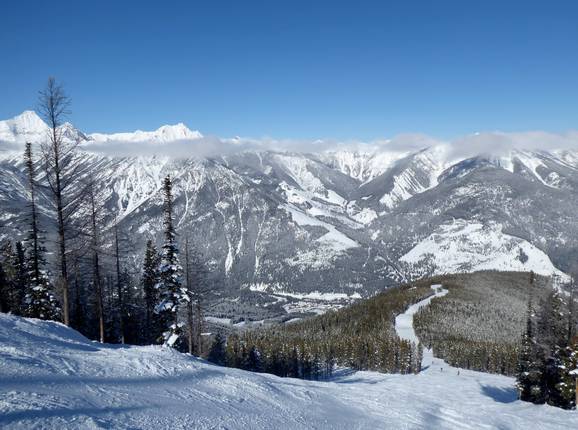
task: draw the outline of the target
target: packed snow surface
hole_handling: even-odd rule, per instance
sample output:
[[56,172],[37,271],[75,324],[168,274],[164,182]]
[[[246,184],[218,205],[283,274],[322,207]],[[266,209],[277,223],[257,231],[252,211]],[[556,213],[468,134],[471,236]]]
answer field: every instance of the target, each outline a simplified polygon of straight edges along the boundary
[[166,348],[102,345],[88,340],[76,332],[60,324],[0,314],[0,428],[39,428],[77,429],[82,428],[149,429],[369,429],[513,429],[536,428],[545,429],[578,428],[578,413],[545,406],[538,406],[517,401],[512,378],[461,370],[459,377],[456,369],[434,365],[417,375],[387,375],[370,372],[342,372],[330,381],[306,381],[219,367]]
[[395,326],[396,332],[399,338],[418,344],[419,340],[415,332],[413,325],[413,319],[415,314],[422,308],[430,304],[433,299],[437,297],[444,297],[448,292],[448,290],[442,288],[442,285],[438,284],[431,285],[434,294],[408,307],[408,308],[404,313],[397,316],[395,320]]

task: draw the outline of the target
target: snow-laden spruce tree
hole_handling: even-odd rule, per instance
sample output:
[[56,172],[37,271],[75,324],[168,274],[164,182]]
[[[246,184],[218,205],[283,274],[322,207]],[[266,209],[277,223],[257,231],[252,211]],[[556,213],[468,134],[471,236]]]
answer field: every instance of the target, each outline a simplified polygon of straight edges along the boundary
[[518,357],[517,376],[517,380],[516,385],[518,389],[520,400],[537,403],[541,403],[545,395],[544,391],[543,368],[543,358],[540,353],[540,349],[536,341],[533,319],[534,313],[531,302],[528,303],[526,330],[522,337],[522,341]]
[[27,276],[25,249],[21,242],[16,242],[14,249],[11,242],[7,241],[2,246],[0,250],[0,259],[2,262],[5,278],[1,291],[2,295],[0,298],[2,305],[3,312],[7,312],[19,315],[23,315],[23,301],[25,293]]
[[158,302],[155,311],[163,328],[162,338],[164,346],[179,347],[182,339],[184,323],[179,321],[179,310],[182,305],[189,302],[190,298],[187,289],[183,284],[182,275],[183,271],[178,258],[179,253],[176,241],[176,234],[173,223],[173,210],[172,183],[169,175],[164,180],[163,190],[164,194],[164,243],[162,247],[161,260],[158,269],[159,279],[155,287],[158,294]]
[[145,305],[145,318],[144,333],[142,333],[142,338],[145,342],[150,343],[154,342],[160,337],[161,333],[159,330],[158,317],[155,313],[155,308],[158,301],[158,293],[156,288],[159,278],[159,274],[158,270],[160,261],[160,256],[152,240],[147,240],[142,272],[141,283]]
[[28,234],[26,239],[29,251],[26,260],[25,294],[23,302],[23,315],[30,317],[43,319],[60,320],[61,309],[53,293],[53,288],[48,275],[44,268],[46,262],[44,256],[45,249],[38,223],[38,217],[36,207],[36,191],[35,168],[33,159],[31,143],[27,142],[25,149],[24,158],[28,178],[29,204],[29,225]]
[[547,369],[549,378],[552,382],[548,392],[548,404],[565,409],[574,409],[576,405],[575,401],[576,397],[574,376],[570,373],[578,367],[578,342],[574,341],[565,347],[558,347],[552,356],[550,365]]

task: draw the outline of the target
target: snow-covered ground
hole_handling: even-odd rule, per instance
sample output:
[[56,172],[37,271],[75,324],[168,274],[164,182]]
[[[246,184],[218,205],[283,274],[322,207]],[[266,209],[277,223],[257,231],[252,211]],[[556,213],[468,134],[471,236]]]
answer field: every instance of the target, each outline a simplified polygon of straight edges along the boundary
[[[444,297],[448,292],[448,290],[442,288],[442,285],[438,284],[431,285],[434,294],[408,307],[408,308],[404,313],[397,316],[395,320],[395,329],[398,337],[413,343],[419,343],[419,340],[413,326],[413,319],[415,314],[422,308],[430,304],[433,299],[437,297]],[[422,359],[422,369],[426,370],[429,367],[435,364],[437,368],[439,363],[443,367],[449,366],[441,360],[435,359],[432,350],[424,347]]]
[[76,332],[60,324],[0,314],[0,428],[46,428],[185,429],[510,429],[547,429],[578,428],[578,412],[517,402],[512,378],[461,370],[436,364],[417,375],[387,375],[371,372],[343,372],[330,381],[305,381],[214,366],[201,360],[160,347],[145,347],[102,345],[88,340]]

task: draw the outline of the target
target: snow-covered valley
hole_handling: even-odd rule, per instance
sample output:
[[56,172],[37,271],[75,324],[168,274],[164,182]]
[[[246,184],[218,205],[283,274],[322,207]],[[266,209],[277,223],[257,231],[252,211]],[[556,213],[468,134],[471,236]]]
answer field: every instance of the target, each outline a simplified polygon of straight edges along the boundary
[[[522,429],[530,428],[557,429],[578,427],[578,413],[543,405],[539,406],[518,401],[513,378],[452,368],[437,358],[427,364],[421,373],[413,375],[389,375],[372,372],[352,372],[342,368],[328,381],[306,381],[215,366],[192,356],[157,346],[125,346],[101,344],[91,341],[61,324],[0,314],[0,427],[9,429],[82,428],[153,429],[163,428],[228,429]],[[399,318],[401,327],[410,324],[415,311],[429,302],[429,298],[409,309]]]

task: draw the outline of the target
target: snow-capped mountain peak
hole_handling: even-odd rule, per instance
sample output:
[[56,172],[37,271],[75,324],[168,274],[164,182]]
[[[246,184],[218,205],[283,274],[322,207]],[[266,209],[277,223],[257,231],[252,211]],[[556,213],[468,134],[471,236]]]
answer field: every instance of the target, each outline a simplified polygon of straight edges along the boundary
[[[86,140],[94,143],[115,142],[134,142],[165,143],[182,140],[192,140],[204,137],[199,131],[189,129],[183,122],[172,125],[164,125],[153,131],[145,131],[139,130],[132,132],[127,132],[107,134],[103,133],[93,133],[86,136],[76,128],[71,123],[67,122],[60,126],[65,137],[74,140]],[[46,132],[48,127],[44,121],[39,117],[37,113],[31,110],[28,110],[8,120],[0,121],[0,141],[18,144],[22,144],[27,141],[37,143],[46,139]]]
[[8,120],[0,121],[0,140],[11,142],[37,141],[40,137],[44,137],[48,127],[40,117],[34,111],[28,110]]
[[28,110],[7,121],[8,122],[12,123],[16,130],[21,130],[23,131],[28,130],[33,131],[31,130],[43,131],[46,127],[46,125],[42,119],[38,115],[35,111]]
[[172,125],[164,125],[153,131],[146,131],[138,130],[134,132],[114,133],[110,134],[94,133],[88,136],[90,140],[97,142],[109,142],[113,141],[122,142],[141,142],[164,143],[181,140],[192,140],[204,137],[199,131],[189,129],[183,122]]

